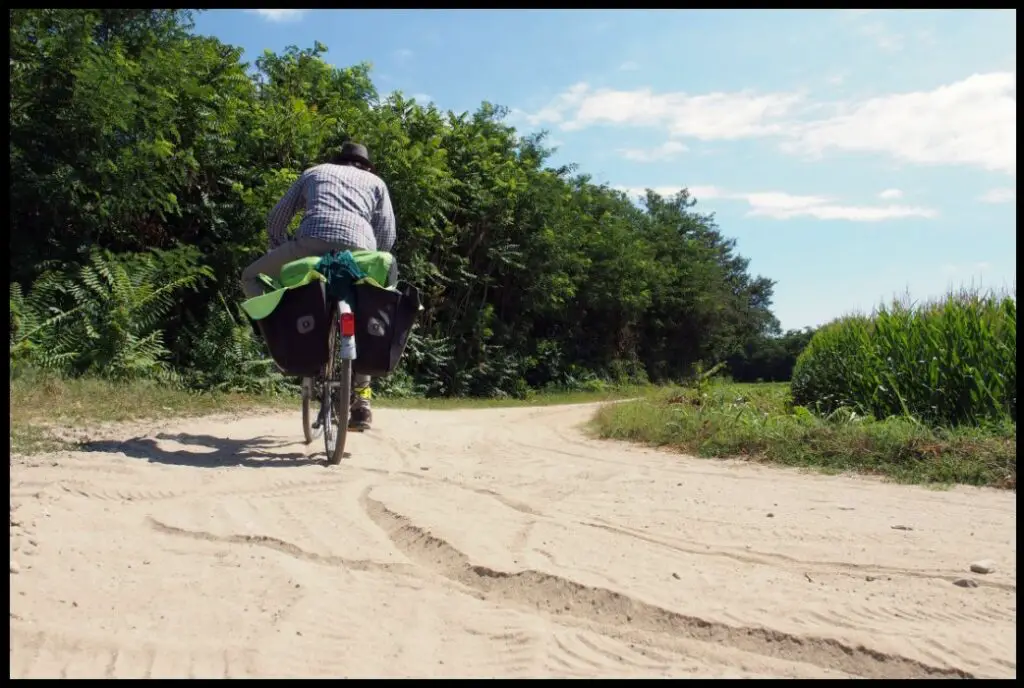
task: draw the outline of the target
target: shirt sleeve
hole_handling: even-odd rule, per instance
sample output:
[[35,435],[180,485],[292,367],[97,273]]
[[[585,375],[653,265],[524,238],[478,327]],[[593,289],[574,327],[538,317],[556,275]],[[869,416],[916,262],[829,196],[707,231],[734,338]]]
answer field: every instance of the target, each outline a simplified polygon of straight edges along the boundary
[[377,206],[374,213],[372,223],[378,251],[390,252],[394,245],[396,237],[396,222],[388,190],[386,186],[382,184]]
[[270,212],[268,218],[268,237],[271,250],[286,242],[287,236],[287,228],[292,219],[299,210],[304,209],[305,201],[303,195],[303,184],[305,175],[301,175],[299,179],[295,181],[281,199]]

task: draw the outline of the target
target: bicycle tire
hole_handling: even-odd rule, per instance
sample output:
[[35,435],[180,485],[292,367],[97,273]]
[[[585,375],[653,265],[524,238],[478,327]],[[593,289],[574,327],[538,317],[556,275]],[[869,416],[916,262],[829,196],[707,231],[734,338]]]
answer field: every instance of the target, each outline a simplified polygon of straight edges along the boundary
[[337,420],[336,439],[333,454],[328,452],[328,465],[337,465],[343,458],[348,433],[349,417],[351,405],[351,374],[352,362],[348,360],[341,360],[336,368],[336,380],[337,384],[334,400],[333,419]]
[[343,458],[348,431],[348,419],[351,402],[351,361],[340,358],[340,341],[337,330],[338,308],[336,305],[332,310],[329,340],[329,356],[322,391],[322,402],[324,410],[323,432],[327,465],[338,465]]

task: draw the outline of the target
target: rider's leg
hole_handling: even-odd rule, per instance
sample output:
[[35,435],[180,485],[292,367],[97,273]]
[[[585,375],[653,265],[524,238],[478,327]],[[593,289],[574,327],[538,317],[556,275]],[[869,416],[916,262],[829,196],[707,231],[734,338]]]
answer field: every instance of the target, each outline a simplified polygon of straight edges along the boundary
[[350,416],[350,426],[359,429],[368,429],[372,423],[372,412],[371,405],[372,393],[370,376],[353,374],[353,395]]
[[243,272],[241,277],[242,289],[248,299],[264,294],[265,288],[258,275],[265,274],[274,278],[278,276],[282,267],[292,261],[323,254],[336,250],[347,250],[347,248],[334,243],[311,237],[302,237],[285,243],[269,252],[249,265]]

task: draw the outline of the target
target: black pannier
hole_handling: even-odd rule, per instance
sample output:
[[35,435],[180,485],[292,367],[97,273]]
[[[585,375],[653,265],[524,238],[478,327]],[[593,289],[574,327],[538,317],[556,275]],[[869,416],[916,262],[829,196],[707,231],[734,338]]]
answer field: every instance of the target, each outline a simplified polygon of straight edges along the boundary
[[272,358],[282,373],[289,376],[316,377],[328,360],[329,335],[331,324],[324,282],[320,280],[315,280],[303,286],[285,290],[280,302],[271,314],[257,322]]
[[398,284],[396,292],[369,283],[357,284],[354,288],[354,310],[356,333],[356,358],[353,364],[353,371],[358,374],[380,377],[386,376],[397,368],[420,308],[420,298],[418,290],[412,285],[403,282]]

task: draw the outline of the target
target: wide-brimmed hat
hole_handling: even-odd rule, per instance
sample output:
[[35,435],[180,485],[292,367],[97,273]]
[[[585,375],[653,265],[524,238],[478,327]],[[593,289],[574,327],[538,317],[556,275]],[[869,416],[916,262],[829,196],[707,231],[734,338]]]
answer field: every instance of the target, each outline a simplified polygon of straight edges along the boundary
[[362,144],[351,142],[346,142],[341,147],[336,157],[336,161],[343,162],[349,161],[358,162],[368,166],[371,171],[377,172],[370,158],[367,148]]

